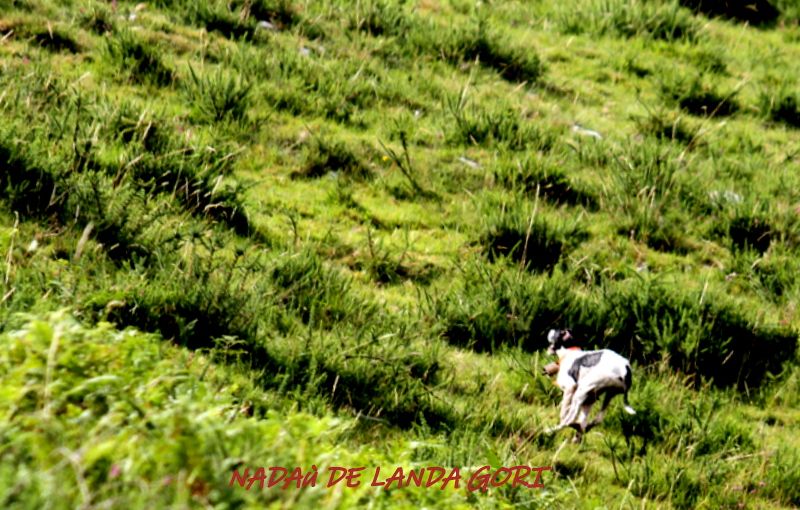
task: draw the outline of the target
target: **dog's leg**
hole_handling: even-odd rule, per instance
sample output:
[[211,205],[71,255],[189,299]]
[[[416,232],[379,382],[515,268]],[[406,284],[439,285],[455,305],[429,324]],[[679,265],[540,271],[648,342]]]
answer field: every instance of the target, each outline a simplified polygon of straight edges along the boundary
[[594,388],[583,388],[583,387],[576,390],[574,395],[572,398],[572,404],[570,407],[569,411],[562,420],[562,428],[576,421],[577,418],[582,406],[585,404],[594,402],[592,400],[588,400],[593,389]]
[[585,429],[585,432],[588,432],[592,428],[597,425],[601,423],[604,417],[606,411],[613,397],[621,392],[613,389],[608,389],[605,393],[604,399],[600,409],[595,417],[588,425]]
[[569,425],[570,421],[565,421],[565,417],[568,415],[572,405],[573,398],[577,385],[573,385],[564,389],[561,404],[560,421],[558,425],[553,427],[549,427],[545,429],[545,433],[553,433],[558,431]]
[[584,434],[588,431],[587,424],[589,415],[594,402],[588,398],[580,407],[580,412],[577,421],[576,428],[577,432],[573,440],[574,443],[581,443]]
[[572,406],[573,401],[573,397],[577,388],[577,384],[564,390],[561,406],[560,415],[560,423],[565,423],[565,419],[569,412]]

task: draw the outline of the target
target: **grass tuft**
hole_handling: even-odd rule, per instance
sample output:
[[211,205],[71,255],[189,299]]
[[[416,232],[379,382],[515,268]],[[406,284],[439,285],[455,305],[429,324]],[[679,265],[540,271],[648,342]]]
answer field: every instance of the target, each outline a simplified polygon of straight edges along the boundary
[[45,216],[51,208],[51,198],[55,189],[58,179],[52,171],[40,166],[35,155],[30,154],[30,149],[25,147],[21,140],[13,140],[11,132],[4,129],[0,133],[0,167],[4,168],[0,175],[0,196],[7,200],[10,209],[25,216]]
[[552,271],[566,253],[587,238],[587,233],[577,224],[569,224],[562,221],[555,221],[543,216],[541,212],[534,211],[526,215],[527,209],[519,205],[503,206],[498,210],[487,210],[484,219],[486,227],[479,241],[483,251],[490,261],[506,257],[531,271]]
[[501,144],[512,150],[521,150],[525,149],[547,151],[554,145],[554,138],[552,134],[540,129],[531,122],[524,120],[518,112],[504,105],[499,105],[490,109],[480,108],[469,102],[465,89],[458,95],[448,96],[445,101],[445,107],[453,121],[448,125],[447,139],[451,144],[472,145],[482,145]]
[[174,78],[173,71],[162,62],[158,49],[143,41],[132,31],[128,29],[120,29],[106,39],[106,57],[120,74],[133,83],[166,86],[171,84]]
[[782,123],[794,128],[800,128],[800,100],[797,93],[793,92],[787,87],[784,86],[776,90],[765,90],[760,93],[759,98],[759,108],[763,116],[773,122]]
[[237,121],[244,120],[251,105],[251,97],[252,83],[232,74],[226,73],[219,68],[212,74],[197,74],[193,67],[189,66],[189,75],[184,84],[184,92],[197,117],[208,122],[218,122],[230,120]]
[[582,206],[594,211],[598,206],[597,198],[592,191],[572,179],[562,170],[543,157],[535,156],[528,156],[517,160],[500,163],[495,169],[495,175],[497,182],[512,191],[517,191],[527,194],[532,197],[538,192],[542,197],[556,205]]
[[564,32],[570,34],[578,34],[611,35],[628,38],[637,37],[647,37],[655,40],[695,42],[701,38],[701,24],[692,16],[690,11],[680,6],[677,0],[665,2],[652,2],[640,0],[592,0],[583,3],[579,10],[570,5],[564,7],[559,13],[558,23]]
[[33,35],[34,41],[41,47],[51,52],[66,52],[76,54],[82,52],[82,47],[69,32],[57,27],[52,27],[48,30],[37,31]]
[[292,173],[293,178],[319,178],[329,174],[334,176],[359,180],[367,180],[373,175],[367,166],[345,143],[320,136],[312,136],[311,140],[304,146],[304,163],[301,169]]
[[393,36],[405,33],[412,25],[407,14],[403,11],[402,7],[392,2],[384,0],[369,0],[356,3],[355,7],[348,10],[348,29],[367,33],[373,36]]
[[735,99],[736,91],[729,91],[721,92],[701,76],[695,76],[691,78],[680,77],[667,82],[662,82],[662,94],[666,100],[675,104],[692,115],[703,116],[729,116],[739,111],[739,106]]

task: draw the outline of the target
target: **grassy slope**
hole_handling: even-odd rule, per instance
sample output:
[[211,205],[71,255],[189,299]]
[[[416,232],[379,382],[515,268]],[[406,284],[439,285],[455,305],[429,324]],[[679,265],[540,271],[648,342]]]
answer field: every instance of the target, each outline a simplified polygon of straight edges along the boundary
[[[798,31],[795,12],[787,6],[776,27],[761,28],[700,16],[662,2],[511,2],[477,6],[472,2],[307,2],[210,3],[208,9],[177,1],[136,4],[0,2],[0,108],[3,298],[2,492],[3,506],[185,506],[376,504],[553,507],[782,508],[800,504],[796,357],[798,280]],[[497,489],[487,495],[405,490],[247,492],[226,489],[232,465],[255,465],[556,465],[543,491]],[[556,418],[557,393],[538,372],[544,331],[566,323],[599,345],[611,345],[637,360],[633,419],[615,410],[580,448],[539,432]],[[154,337],[92,325],[104,320],[156,333]],[[604,135],[601,141],[572,130],[575,121]],[[67,308],[84,326],[48,311]],[[262,19],[270,19],[278,30],[256,29]]]

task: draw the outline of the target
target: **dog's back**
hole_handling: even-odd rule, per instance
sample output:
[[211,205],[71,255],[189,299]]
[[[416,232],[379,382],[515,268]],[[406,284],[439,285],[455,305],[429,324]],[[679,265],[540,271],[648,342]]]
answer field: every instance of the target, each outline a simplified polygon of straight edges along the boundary
[[[632,385],[632,370],[628,359],[609,349],[591,351],[574,351],[569,353],[562,359],[558,377],[558,382],[562,389],[576,384],[580,387],[589,389],[598,393],[612,391],[625,395]],[[630,414],[636,413],[628,404],[625,397],[625,410]]]

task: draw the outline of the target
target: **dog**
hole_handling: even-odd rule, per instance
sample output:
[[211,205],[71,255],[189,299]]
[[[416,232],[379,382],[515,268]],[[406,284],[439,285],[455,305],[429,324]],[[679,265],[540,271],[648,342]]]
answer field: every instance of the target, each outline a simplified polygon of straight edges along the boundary
[[[632,415],[637,413],[629,404],[627,394],[632,384],[632,372],[629,360],[611,350],[584,351],[579,347],[570,330],[551,329],[548,334],[548,353],[557,355],[559,360],[556,383],[563,391],[559,425],[546,430],[547,433],[554,433],[568,426],[576,429],[575,443],[581,442],[584,434],[601,422],[608,406],[615,395],[623,394],[624,411]],[[602,395],[604,399],[597,416],[590,423],[589,415],[594,404]],[[552,364],[545,367],[545,371],[553,371]]]

